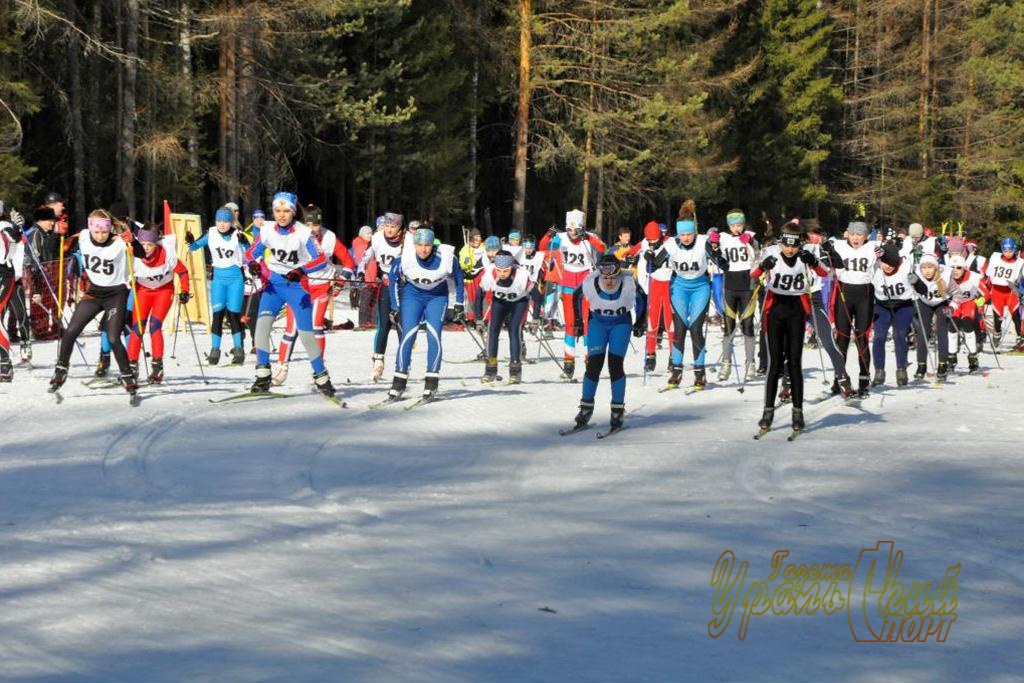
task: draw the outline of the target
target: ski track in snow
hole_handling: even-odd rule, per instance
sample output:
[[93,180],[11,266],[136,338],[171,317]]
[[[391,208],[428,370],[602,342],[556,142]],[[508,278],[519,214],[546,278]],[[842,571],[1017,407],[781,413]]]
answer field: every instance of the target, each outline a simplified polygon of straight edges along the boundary
[[[740,395],[735,379],[686,397],[682,391],[659,394],[663,373],[642,386],[641,355],[628,355],[627,431],[598,442],[608,423],[608,377],[602,378],[592,429],[561,438],[556,431],[571,424],[582,385],[556,382],[557,366],[542,352],[518,386],[461,387],[461,380],[478,376],[481,364],[447,364],[441,372],[444,401],[405,412],[398,406],[366,411],[389,387],[366,380],[371,334],[339,331],[328,336],[327,365],[350,409],[339,410],[315,395],[214,407],[206,400],[248,388],[253,367],[208,366],[204,385],[186,338],[161,387],[143,387],[141,406],[130,408],[121,389],[92,390],[78,384],[85,366],[74,365],[60,407],[45,392],[55,345],[37,344],[34,370],[16,370],[15,383],[0,389],[0,635],[0,680],[430,680],[487,681],[694,680],[1014,680],[1024,664],[1017,645],[1024,630],[1022,529],[1019,406],[1024,396],[1024,360],[1008,356],[987,378],[957,375],[942,389],[884,387],[856,407],[835,400],[806,408],[807,434],[788,444],[789,409],[777,409],[774,431],[754,442],[764,383],[756,380]],[[878,540],[893,540],[906,556],[901,580],[939,580],[947,566],[961,562],[960,615],[946,644],[855,644],[843,616],[754,617],[746,642],[735,638],[738,613],[725,636],[710,640],[713,562],[726,548],[750,563],[751,579],[764,579],[773,550],[790,549],[792,562],[850,562]],[[444,332],[445,355],[468,359],[478,348],[461,332]],[[309,392],[309,372],[298,348],[284,392]],[[817,353],[805,353],[805,398],[822,391]],[[426,343],[419,339],[408,392],[420,394]],[[95,357],[98,339],[86,337],[87,356]],[[708,355],[722,347],[713,329]]]

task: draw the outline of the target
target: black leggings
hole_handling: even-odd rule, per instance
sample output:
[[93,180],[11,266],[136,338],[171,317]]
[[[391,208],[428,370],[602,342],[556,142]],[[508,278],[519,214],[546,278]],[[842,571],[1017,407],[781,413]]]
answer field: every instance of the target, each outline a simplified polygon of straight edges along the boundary
[[[588,354],[586,362],[585,377],[595,383],[599,381],[604,364],[606,353],[598,353]],[[610,383],[625,378],[624,365],[624,357],[617,354],[607,353]]]
[[121,334],[124,327],[128,290],[124,287],[113,287],[107,288],[91,287],[76,307],[66,330],[60,342],[57,365],[67,368],[74,345],[84,328],[101,312],[105,313],[105,328],[112,351],[122,375],[127,375],[131,373],[127,352],[122,342]]
[[487,340],[487,358],[497,358],[501,329],[507,319],[510,344],[510,362],[519,362],[521,357],[521,331],[530,303],[530,296],[514,301],[510,301],[494,298],[491,308]]
[[[393,326],[390,317],[391,305],[388,285],[382,282],[378,287],[376,309],[376,329],[373,354],[382,356],[386,350],[388,337]],[[400,325],[394,325],[396,332],[401,341],[402,333]]]
[[802,408],[803,398],[802,353],[806,316],[801,297],[772,294],[770,307],[766,313],[765,330],[765,339],[768,357],[768,364],[764,398],[765,408],[774,406],[778,388],[778,383],[784,369],[784,365],[788,367],[788,374],[793,408]]
[[258,311],[262,290],[257,290],[245,298],[245,302],[243,305],[243,310],[247,319],[247,327],[255,347],[256,331],[256,325],[258,317]]
[[948,336],[949,326],[948,317],[944,310],[945,302],[935,307],[919,302],[915,304],[918,318],[914,327],[916,331],[915,340],[917,363],[927,363],[928,340],[931,336],[933,318],[935,322],[937,344],[940,362],[945,362],[949,354],[949,340]]
[[[211,329],[211,334],[220,337],[222,334],[224,317],[227,316],[232,334],[242,333],[243,329],[239,313],[232,312],[225,308],[218,311],[213,314]],[[244,336],[243,338],[243,348],[244,346]]]
[[14,279],[13,284],[13,291],[7,307],[7,328],[11,342],[20,342],[26,344],[30,341],[29,320],[28,312],[25,303],[25,294],[20,279]]
[[739,318],[740,331],[743,336],[752,337],[754,333],[754,310],[750,303],[752,291],[748,290],[744,291],[725,289],[723,298],[725,308],[723,312],[725,325],[725,336],[733,335],[736,325],[736,319]]
[[836,282],[837,290],[834,294],[833,313],[836,325],[837,347],[845,362],[852,335],[854,338],[858,354],[860,376],[862,380],[870,377],[870,352],[868,340],[873,319],[874,303],[872,286],[868,284],[847,284]]

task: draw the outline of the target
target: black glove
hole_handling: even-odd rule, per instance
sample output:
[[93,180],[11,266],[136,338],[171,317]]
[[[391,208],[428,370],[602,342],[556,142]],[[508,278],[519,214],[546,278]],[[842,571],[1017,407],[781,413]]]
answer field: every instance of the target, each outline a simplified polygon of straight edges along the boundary
[[20,229],[24,227],[25,220],[23,215],[17,211],[13,209],[9,213],[10,220],[13,225]]
[[655,259],[656,250],[652,248],[647,248],[644,253],[644,258],[646,262],[653,263]]
[[576,337],[582,337],[584,334],[584,322],[580,319],[575,319],[573,327],[573,335]]
[[400,327],[400,312],[398,308],[393,308],[388,312],[389,319],[393,326]]
[[883,247],[879,246],[877,247],[876,247],[874,251],[876,258],[877,259],[881,259],[884,253]]
[[777,263],[777,259],[773,256],[768,256],[762,260],[759,267],[763,271],[771,270]]
[[633,336],[638,338],[644,336],[646,332],[646,318],[640,315],[634,323],[632,327],[632,332]]
[[799,254],[800,260],[805,264],[810,267],[814,267],[818,265],[818,260],[816,256],[811,252],[807,250],[801,250]]
[[250,273],[254,276],[262,276],[262,267],[259,262],[254,260],[248,264],[248,269]]
[[195,238],[191,233],[191,232],[186,231],[184,235],[184,240],[187,244],[191,245],[195,242]]
[[944,254],[948,252],[948,245],[947,240],[945,236],[940,236],[936,241],[937,247],[940,252]]
[[178,300],[180,304],[186,304],[191,298],[191,293],[182,291],[178,295]]
[[305,271],[300,267],[298,267],[293,269],[286,273],[284,277],[288,280],[292,282],[299,282],[305,275]]
[[834,253],[834,242],[831,240],[826,240],[822,242],[821,247],[822,252],[827,255]]
[[912,286],[916,285],[920,280],[920,279],[915,272],[911,271],[907,277],[909,284]]
[[465,314],[464,305],[460,303],[455,303],[453,309],[453,313],[452,317],[453,321],[457,323],[461,323],[465,321]]

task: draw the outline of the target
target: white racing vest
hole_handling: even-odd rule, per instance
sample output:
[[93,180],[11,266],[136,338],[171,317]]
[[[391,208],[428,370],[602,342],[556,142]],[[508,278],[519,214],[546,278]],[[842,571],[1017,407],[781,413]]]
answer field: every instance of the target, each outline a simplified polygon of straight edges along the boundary
[[981,296],[981,285],[982,277],[979,273],[971,271],[967,271],[968,276],[966,280],[962,282],[954,284],[957,288],[951,296],[952,303],[960,304],[968,300],[977,298]]
[[453,274],[454,246],[443,244],[439,246],[435,245],[434,249],[440,258],[439,268],[433,269],[428,269],[421,264],[416,254],[412,233],[407,232],[404,247],[401,254],[402,277],[407,282],[423,290],[431,290],[446,280]]
[[522,268],[527,271],[529,278],[532,282],[538,282],[543,270],[546,253],[538,250],[531,256],[524,256],[521,265]]
[[876,265],[875,249],[877,245],[870,242],[866,242],[858,248],[854,248],[846,240],[837,240],[834,244],[835,252],[841,257],[845,267],[837,271],[837,278],[841,283],[855,285],[866,285],[871,283]]
[[735,272],[750,271],[753,266],[753,250],[749,245],[742,242],[739,236],[735,236],[727,231],[719,232],[719,244],[721,252],[729,264],[729,272]]
[[766,258],[769,254],[776,259],[776,263],[771,270],[766,273],[765,280],[765,286],[768,291],[778,295],[797,296],[809,293],[809,276],[810,270],[799,258],[799,253],[793,265],[787,264],[778,245],[772,245],[763,252]]
[[482,290],[492,292],[495,299],[506,301],[517,301],[526,297],[530,291],[531,277],[525,267],[518,267],[513,274],[511,284],[503,285],[496,280],[494,269],[489,267],[481,276],[480,286]]
[[[949,267],[940,265],[934,280],[930,281],[925,278],[919,266],[916,271],[916,273],[920,280],[927,288],[927,292],[924,295],[914,292],[916,298],[920,300],[923,304],[933,307],[940,305],[950,298],[951,280],[951,270]],[[939,295],[938,284],[939,279],[946,283],[946,293],[942,296]]]
[[565,272],[572,273],[588,272],[593,270],[594,266],[593,248],[587,239],[583,239],[578,242],[573,242],[566,233],[562,233],[559,238],[559,247],[563,260],[562,267]]
[[913,268],[911,260],[904,258],[897,269],[890,275],[886,275],[880,264],[871,278],[876,301],[910,301],[914,296],[914,290],[907,279]]
[[1003,258],[1001,253],[996,253],[989,259],[985,274],[989,277],[992,284],[1007,287],[1014,286],[1020,278],[1022,267],[1024,267],[1024,261],[1018,256],[1014,261],[1007,263]]
[[672,272],[672,268],[667,264],[655,269],[649,273],[647,271],[648,262],[644,256],[651,245],[649,241],[645,239],[641,240],[640,247],[637,253],[639,257],[636,268],[636,279],[642,290],[649,293],[650,281],[667,282],[671,280]]
[[674,275],[682,279],[692,280],[704,276],[708,269],[708,261],[706,251],[707,235],[697,235],[691,248],[684,248],[680,246],[676,238],[667,240],[662,247],[670,256],[668,264]]
[[331,261],[337,242],[336,234],[331,231],[321,227],[319,246],[324,255],[327,264],[325,268],[319,270],[309,274],[308,279],[314,282],[332,281],[337,271],[337,267]]
[[178,261],[175,251],[176,240],[174,234],[164,236],[161,241],[164,252],[163,263],[155,266],[147,266],[143,259],[135,257],[133,264],[135,277],[138,285],[150,289],[157,289],[173,281],[175,267]]
[[223,235],[215,227],[210,229],[208,233],[207,244],[211,257],[211,266],[220,269],[228,269],[234,267],[242,267],[244,260],[244,248],[238,238],[238,230],[232,230],[228,236]]
[[94,243],[88,230],[84,230],[79,233],[79,247],[83,260],[83,268],[87,272],[89,281],[99,287],[111,287],[128,284],[128,266],[126,249],[132,248],[113,232],[106,246],[99,246]]
[[987,269],[987,260],[976,254],[968,254],[964,256],[965,262],[965,267],[969,270],[985,274]]
[[630,316],[635,304],[636,286],[633,278],[625,276],[620,278],[621,285],[614,299],[606,299],[599,295],[598,273],[594,273],[585,279],[582,284],[582,294],[588,303],[591,316],[610,317]]
[[[401,241],[397,246],[392,246],[381,231],[374,233],[371,239],[370,247],[373,257],[377,263],[380,276],[383,279],[389,277],[391,270],[396,259],[400,258],[403,250]],[[364,263],[360,264],[360,269],[365,268],[366,257],[364,255]]]
[[276,224],[261,231],[261,241],[266,248],[267,264],[271,272],[283,275],[296,268],[302,267],[315,258],[315,254],[310,254],[307,249],[307,244],[311,236],[311,230],[302,223],[295,222],[289,233],[281,235]]
[[[813,269],[808,268],[808,272],[811,285],[809,290],[813,293],[821,291],[823,284],[823,278],[816,273]],[[815,244],[808,242],[803,245],[802,249],[809,252],[821,261],[822,257],[821,248],[820,244]],[[823,265],[827,268],[827,263]]]
[[[916,245],[911,237],[907,236],[903,240],[899,253],[901,257],[914,261],[914,253]],[[925,254],[936,255],[936,238],[932,237],[923,237],[917,244],[920,246],[920,254]]]

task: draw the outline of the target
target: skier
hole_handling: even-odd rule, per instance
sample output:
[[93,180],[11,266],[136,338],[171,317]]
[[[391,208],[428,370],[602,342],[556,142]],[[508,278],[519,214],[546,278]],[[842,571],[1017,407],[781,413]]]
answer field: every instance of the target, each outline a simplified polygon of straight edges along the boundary
[[639,338],[645,333],[646,321],[642,310],[635,311],[635,319],[630,316],[636,305],[636,286],[633,278],[625,277],[619,261],[610,253],[601,257],[596,271],[586,277],[573,295],[575,336],[582,336],[586,314],[589,318],[587,359],[580,404],[574,428],[562,434],[586,428],[593,414],[594,401],[601,372],[607,355],[611,393],[610,434],[622,429],[624,422],[626,380],[624,366],[624,357],[628,348],[630,333]]
[[483,309],[482,304],[482,297],[479,292],[477,282],[477,276],[483,271],[483,264],[482,259],[484,254],[483,237],[478,229],[472,228],[467,234],[468,239],[459,252],[459,262],[464,278],[466,296],[468,324],[475,326],[478,320],[482,318]]
[[968,353],[968,369],[970,373],[979,372],[978,345],[975,333],[978,326],[979,312],[984,306],[989,297],[989,289],[987,283],[980,274],[967,270],[964,257],[958,254],[949,258],[949,262],[952,272],[952,284],[956,286],[949,298],[953,309],[951,319],[952,329],[948,332],[951,350],[949,369],[955,368],[962,338]]
[[441,334],[449,296],[448,278],[454,278],[456,300],[453,319],[458,323],[464,321],[464,280],[453,247],[443,244],[435,247],[433,230],[428,227],[419,227],[414,234],[407,232],[401,257],[395,260],[391,270],[389,291],[392,315],[400,320],[399,328],[403,334],[397,354],[393,381],[387,400],[391,402],[399,400],[406,389],[412,353],[420,323],[425,322],[428,339],[427,362],[424,393],[421,401],[426,402],[436,397],[442,360]]
[[232,210],[223,206],[215,213],[215,226],[197,240],[189,231],[184,234],[189,251],[195,251],[208,246],[213,269],[213,276],[210,286],[212,321],[210,329],[211,349],[206,360],[213,366],[219,362],[221,353],[220,348],[224,317],[227,316],[232,336],[233,347],[231,351],[232,365],[242,365],[245,361],[243,330],[241,320],[245,285],[242,267],[244,255],[250,244],[233,224],[235,218]]
[[1019,352],[1024,351],[1024,338],[1022,334],[1021,313],[1017,291],[1017,286],[1021,278],[1024,261],[1018,254],[1018,245],[1014,237],[1006,237],[1001,241],[1000,252],[993,253],[984,272],[991,282],[991,297],[994,325],[993,345],[998,348],[1001,342],[1004,316],[1008,310],[1017,335],[1014,351]]
[[848,224],[846,239],[825,242],[822,246],[823,252],[828,258],[833,271],[834,290],[832,304],[833,317],[836,327],[838,349],[845,362],[852,335],[857,348],[860,374],[859,378],[858,393],[861,398],[868,397],[870,374],[870,354],[868,340],[873,310],[873,290],[871,284],[877,261],[876,246],[867,241],[869,229],[867,224],[861,220],[854,220]]
[[544,286],[542,281],[546,256],[545,252],[536,249],[536,241],[532,235],[527,235],[524,239],[522,244],[524,251],[520,266],[527,271],[530,281],[533,285],[530,291],[529,297],[531,301],[530,312],[537,332],[543,316]]
[[789,385],[792,404],[792,429],[795,435],[804,429],[802,358],[804,331],[808,317],[811,313],[809,269],[822,277],[827,273],[815,254],[801,248],[802,238],[799,221],[792,221],[785,226],[778,243],[766,248],[762,260],[750,273],[751,280],[765,275],[766,292],[761,319],[764,330],[768,355],[768,365],[765,386],[763,415],[758,424],[761,435],[769,430],[773,421],[778,384],[784,365],[788,368]]
[[908,259],[913,262],[919,261],[921,256],[927,254],[936,255],[938,246],[937,248],[936,238],[925,235],[924,227],[919,223],[911,223],[907,229],[907,236],[902,239],[901,245],[899,251],[901,257]]
[[673,316],[669,290],[672,277],[672,269],[666,262],[658,268],[654,266],[655,254],[667,238],[662,232],[658,223],[650,220],[644,227],[644,239],[632,247],[629,253],[630,257],[639,254],[643,256],[638,263],[636,278],[641,290],[646,290],[646,309],[648,317],[648,328],[645,341],[645,372],[653,372],[656,367],[657,332],[663,327],[671,334]]
[[481,291],[490,293],[492,301],[487,339],[487,358],[482,382],[489,383],[496,381],[498,365],[497,354],[501,330],[507,323],[510,345],[509,384],[519,384],[521,380],[522,327],[526,318],[533,286],[528,269],[516,264],[515,255],[503,249],[496,254],[493,265],[483,272],[480,283]]
[[[565,233],[556,233],[554,226],[550,228],[539,244],[539,250],[559,253],[561,257],[560,275],[558,279],[564,319],[564,358],[562,378],[570,381],[574,375],[577,344],[580,340],[585,347],[586,338],[579,340],[573,334],[577,327],[574,322],[573,294],[594,268],[595,254],[604,254],[606,247],[604,243],[597,235],[586,232],[586,214],[582,211],[575,209],[565,213]],[[588,299],[583,301],[584,329],[584,337],[586,330],[586,318]]]
[[[332,289],[340,289],[339,284],[334,280],[337,274],[345,281],[351,278],[355,265],[347,249],[331,230],[324,230],[322,226],[322,211],[316,205],[308,205],[304,211],[305,223],[326,259],[326,267],[308,274],[308,289],[312,304],[312,318],[314,337],[320,349],[320,354],[323,358],[325,351],[325,317]],[[294,314],[289,306],[286,313],[286,328],[279,346],[278,357],[279,365],[273,376],[273,384],[282,385],[287,378],[289,363],[297,333]],[[341,265],[341,269],[337,271],[331,259],[338,261]]]
[[694,367],[694,388],[699,391],[706,386],[705,363],[706,344],[704,326],[711,295],[711,286],[708,274],[709,260],[715,260],[723,271],[728,270],[729,264],[722,256],[718,244],[697,233],[695,206],[694,200],[687,200],[680,209],[676,227],[677,236],[664,242],[656,254],[655,268],[667,263],[673,271],[670,283],[670,300],[673,313],[673,330],[671,360],[671,373],[667,383],[668,388],[678,388],[682,381],[683,367],[683,356],[687,332],[690,332]]
[[152,383],[161,383],[164,376],[163,358],[164,344],[162,328],[163,322],[172,305],[174,297],[174,275],[178,276],[181,288],[178,298],[179,304],[185,304],[190,299],[188,270],[177,258],[175,237],[167,224],[164,237],[160,240],[155,230],[145,228],[138,230],[137,239],[145,253],[144,257],[134,259],[134,272],[137,296],[131,321],[131,331],[127,352],[134,375],[138,377],[138,362],[142,345],[142,336],[148,328],[151,342],[152,365],[148,381]]
[[913,297],[914,289],[911,280],[913,273],[912,260],[902,257],[896,243],[887,242],[881,247],[882,255],[878,258],[879,266],[872,278],[874,304],[873,347],[873,357],[875,372],[871,385],[879,386],[885,383],[885,350],[888,333],[891,327],[895,348],[897,386],[902,387],[908,385],[908,335],[914,318]]
[[[393,265],[401,255],[403,243],[403,219],[401,215],[389,212],[378,219],[379,230],[375,233],[357,268],[357,279],[364,280],[367,266],[373,259],[377,266],[378,277],[376,303],[376,325],[372,358],[373,368],[372,378],[374,382],[381,380],[384,370],[384,357],[394,317],[390,315],[389,280]],[[395,322],[395,330],[400,340],[402,337],[402,328]]]
[[121,332],[125,322],[129,277],[128,257],[144,258],[147,253],[127,228],[116,237],[112,232],[112,216],[106,210],[98,209],[89,214],[87,223],[88,229],[78,234],[77,246],[81,254],[83,267],[81,276],[86,282],[84,295],[78,304],[60,342],[54,374],[50,381],[50,392],[55,394],[66,381],[69,361],[75,342],[88,323],[102,312],[106,313],[106,329],[113,353],[120,371],[120,383],[134,400],[137,389],[137,383],[130,366],[126,350],[121,340]]
[[[13,378],[13,367],[10,356],[10,341],[5,334],[3,324],[7,306],[16,292],[15,270],[13,261],[16,245],[20,243],[22,234],[19,226],[4,220],[0,225],[0,382],[11,382]],[[0,201],[0,216],[3,216],[3,207]]]
[[313,308],[308,289],[308,276],[326,267],[326,258],[308,227],[296,221],[297,199],[293,193],[279,192],[273,196],[272,207],[275,222],[264,227],[256,241],[244,255],[246,265],[253,274],[262,273],[265,265],[270,274],[260,298],[257,325],[257,355],[256,378],[250,390],[253,394],[269,393],[272,380],[270,365],[270,334],[275,319],[283,306],[288,305],[293,313],[299,337],[306,351],[313,373],[313,380],[318,391],[329,398],[334,398],[335,393],[313,332],[312,312]]
[[747,381],[753,379],[756,370],[754,328],[754,314],[756,304],[752,303],[752,279],[749,275],[758,248],[753,232],[746,229],[745,213],[738,209],[733,209],[726,215],[729,232],[710,231],[709,240],[719,243],[723,258],[728,262],[728,269],[723,272],[724,291],[723,302],[724,328],[723,347],[718,376],[720,382],[727,381],[732,367],[733,339],[738,327],[744,338],[745,354],[745,377]]
[[927,362],[928,344],[934,323],[938,352],[938,360],[936,375],[940,381],[946,378],[948,371],[949,341],[949,319],[945,310],[954,286],[950,285],[951,269],[939,265],[937,257],[933,254],[922,254],[917,270],[910,278],[917,294],[915,304],[918,320],[918,327],[915,338],[917,365],[914,380],[923,380],[927,373]]
[[[856,393],[853,389],[850,378],[845,366],[845,359],[836,346],[834,332],[828,311],[830,308],[829,299],[832,288],[828,277],[820,277],[814,270],[807,270],[811,285],[810,290],[812,334],[815,342],[825,353],[833,369],[833,381],[831,389],[832,394],[842,394],[846,399]],[[810,251],[820,262],[823,257],[821,246],[824,237],[818,228],[809,230],[803,249]]]

